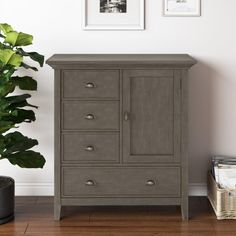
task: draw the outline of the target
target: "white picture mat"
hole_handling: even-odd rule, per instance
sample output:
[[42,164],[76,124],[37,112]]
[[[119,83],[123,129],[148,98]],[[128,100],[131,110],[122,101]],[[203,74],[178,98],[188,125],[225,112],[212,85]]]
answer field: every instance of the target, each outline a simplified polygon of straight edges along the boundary
[[167,16],[200,16],[201,14],[201,0],[186,0],[186,2],[178,3],[177,0],[164,0],[164,15]]
[[82,8],[83,14],[83,28],[86,30],[92,29],[96,30],[103,29],[108,29],[112,30],[121,29],[135,29],[140,30],[144,29],[144,0],[127,0],[127,13],[100,13],[100,0],[82,0],[83,4]]

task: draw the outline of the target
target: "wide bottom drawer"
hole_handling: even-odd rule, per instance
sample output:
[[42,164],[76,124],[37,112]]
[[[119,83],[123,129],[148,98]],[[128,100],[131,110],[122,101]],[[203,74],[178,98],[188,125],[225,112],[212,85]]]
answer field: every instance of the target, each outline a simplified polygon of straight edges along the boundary
[[171,196],[176,197],[180,196],[180,168],[176,167],[159,167],[155,168],[127,167],[119,167],[115,168],[107,167],[101,167],[97,168],[89,167],[80,168],[72,167],[64,167],[62,170],[62,197],[81,197],[92,196],[96,197],[117,196],[144,196],[153,197],[151,196],[164,197]]

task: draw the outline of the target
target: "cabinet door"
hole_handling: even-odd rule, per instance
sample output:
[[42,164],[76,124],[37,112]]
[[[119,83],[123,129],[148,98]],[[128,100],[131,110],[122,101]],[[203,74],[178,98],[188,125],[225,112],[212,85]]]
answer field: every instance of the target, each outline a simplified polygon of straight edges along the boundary
[[123,161],[131,163],[171,163],[180,161],[180,119],[181,114],[180,110],[181,94],[181,80],[179,73],[175,73],[174,70],[125,70],[123,73],[123,153]]

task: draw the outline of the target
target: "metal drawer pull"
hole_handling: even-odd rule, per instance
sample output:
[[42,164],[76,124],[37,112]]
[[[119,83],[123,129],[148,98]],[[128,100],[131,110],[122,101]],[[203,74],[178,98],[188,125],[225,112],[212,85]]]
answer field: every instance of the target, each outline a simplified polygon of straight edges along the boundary
[[87,83],[85,86],[85,88],[90,88],[88,89],[92,88],[95,88],[95,84],[93,83]]
[[153,180],[148,180],[146,183],[147,186],[154,186],[155,185],[155,181]]
[[129,114],[126,110],[124,113],[124,120],[127,121],[129,120]]
[[95,182],[92,180],[87,180],[85,183],[86,186],[95,186]]
[[87,114],[85,117],[85,119],[90,120],[94,120],[95,118],[96,117],[92,114]]
[[88,146],[84,149],[89,152],[90,152],[94,151],[94,147],[92,146]]

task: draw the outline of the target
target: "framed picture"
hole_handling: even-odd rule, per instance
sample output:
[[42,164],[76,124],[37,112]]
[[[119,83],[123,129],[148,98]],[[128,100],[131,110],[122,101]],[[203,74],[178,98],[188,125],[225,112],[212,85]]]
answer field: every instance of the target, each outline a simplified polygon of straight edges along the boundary
[[144,30],[144,8],[145,0],[82,0],[82,8],[83,14],[82,25],[84,30]]
[[164,2],[164,7],[163,12],[164,16],[200,16],[201,14],[201,0],[163,0]]

